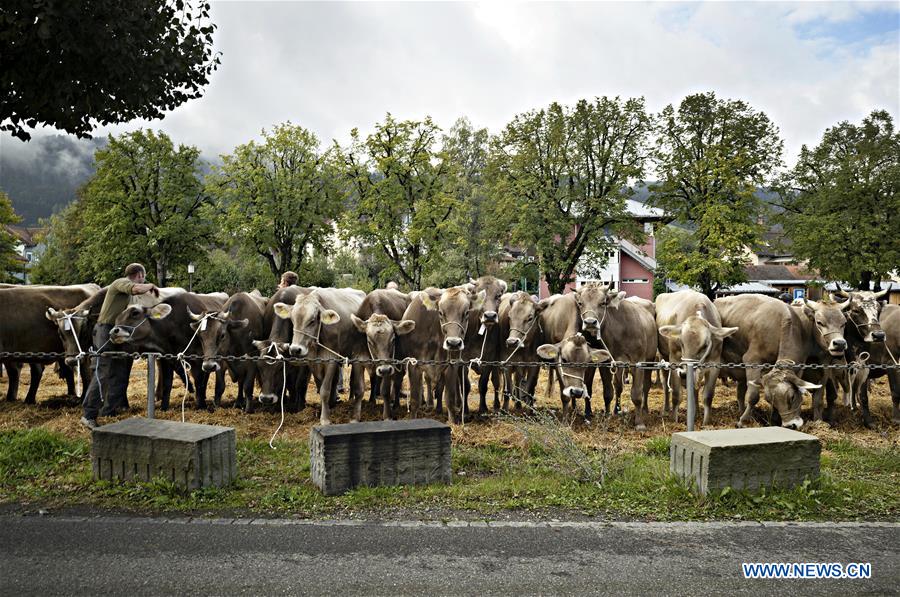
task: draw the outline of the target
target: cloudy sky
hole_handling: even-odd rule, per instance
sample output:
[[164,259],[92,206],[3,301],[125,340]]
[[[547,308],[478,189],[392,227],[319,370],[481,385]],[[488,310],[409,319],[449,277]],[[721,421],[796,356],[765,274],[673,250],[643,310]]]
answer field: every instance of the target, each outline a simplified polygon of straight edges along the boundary
[[[900,11],[898,3],[534,3],[401,3],[215,2],[211,11],[218,28],[215,43],[223,61],[202,99],[188,103],[150,126],[162,129],[179,142],[195,144],[210,158],[259,135],[260,129],[288,120],[313,130],[323,142],[344,141],[352,127],[367,131],[389,111],[401,119],[431,116],[445,128],[462,115],[496,133],[514,114],[557,101],[567,103],[600,95],[644,96],[654,112],[692,92],[712,90],[722,97],[741,98],[767,113],[782,130],[789,164],[803,143],[816,143],[825,128],[843,120],[858,121],[874,108],[888,109],[897,119],[900,112]],[[147,124],[137,122],[108,129],[116,133]],[[4,150],[20,151],[8,138],[1,140]]]

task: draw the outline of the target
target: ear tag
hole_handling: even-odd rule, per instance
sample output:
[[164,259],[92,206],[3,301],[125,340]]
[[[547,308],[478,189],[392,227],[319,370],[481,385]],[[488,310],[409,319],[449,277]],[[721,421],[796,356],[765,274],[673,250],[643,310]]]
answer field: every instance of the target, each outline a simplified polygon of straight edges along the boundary
[[478,334],[478,335],[483,336],[486,330],[486,326],[483,324],[482,323],[479,329]]
[[208,320],[207,319],[203,319],[201,322],[199,327],[200,331],[206,331],[207,327]]
[[71,321],[67,318],[65,318],[63,324],[64,330],[67,331],[71,330],[72,326],[71,325]]

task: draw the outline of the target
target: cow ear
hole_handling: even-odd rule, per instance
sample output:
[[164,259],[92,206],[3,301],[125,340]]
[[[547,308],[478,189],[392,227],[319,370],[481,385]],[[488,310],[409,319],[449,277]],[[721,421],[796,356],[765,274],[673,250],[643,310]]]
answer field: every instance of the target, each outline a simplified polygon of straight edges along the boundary
[[263,340],[253,340],[252,343],[255,348],[260,351],[262,351],[267,348],[267,341]]
[[749,385],[761,390],[764,388],[762,386],[758,381],[754,380],[749,380],[747,381],[748,385]]
[[424,307],[429,311],[433,311],[437,309],[437,300],[432,299],[432,297],[426,292],[422,292],[418,295]]
[[508,285],[506,281],[499,279],[497,280],[501,288],[501,294],[506,292],[508,288]]
[[275,313],[279,318],[284,319],[289,319],[291,314],[292,306],[281,302],[275,304],[273,308]]
[[553,344],[543,344],[537,348],[537,353],[539,357],[545,360],[556,360],[559,354],[559,349],[557,345]]
[[413,320],[404,320],[397,322],[392,322],[394,330],[397,335],[404,335],[409,333],[414,330],[416,326],[416,322]]
[[550,301],[548,299],[544,299],[535,303],[535,310],[537,314],[541,313],[550,305]]
[[581,309],[583,305],[583,301],[581,296],[580,289],[572,293],[575,301],[579,309]]
[[249,319],[245,318],[246,319],[234,320],[229,319],[226,326],[230,329],[239,329],[248,327],[249,323]]
[[794,379],[794,384],[802,391],[818,390],[823,387],[821,384],[817,384],[806,381],[800,378]]
[[171,305],[164,303],[160,303],[155,306],[149,309],[148,312],[149,318],[159,320],[165,318],[171,313],[172,309]]
[[670,325],[664,325],[659,328],[659,333],[664,337],[671,340],[679,340],[681,333],[680,326]]
[[714,337],[721,340],[730,336],[738,331],[739,327],[722,327],[718,328],[711,328],[711,331]]
[[628,294],[624,291],[618,291],[610,300],[607,306],[616,310],[627,295]]
[[90,313],[90,309],[85,309],[81,311],[80,310],[79,315],[82,317],[88,318],[86,317],[88,317]]
[[804,311],[807,316],[812,317],[814,316],[815,312],[816,303],[814,301],[810,301],[805,298],[803,300]]
[[55,321],[59,316],[59,312],[53,308],[52,307],[48,307],[47,311],[45,313],[46,318],[51,321]]
[[612,355],[608,351],[600,349],[592,349],[590,358],[592,363],[600,363],[610,361],[612,360]]
[[321,312],[320,319],[321,323],[325,325],[333,325],[340,322],[341,318],[339,314],[335,311],[330,309],[326,309]]
[[354,314],[351,314],[351,320],[356,329],[361,333],[365,334],[367,329],[367,322]]
[[476,309],[480,309],[482,308],[486,298],[486,291],[484,288],[475,295],[472,305],[472,308]]

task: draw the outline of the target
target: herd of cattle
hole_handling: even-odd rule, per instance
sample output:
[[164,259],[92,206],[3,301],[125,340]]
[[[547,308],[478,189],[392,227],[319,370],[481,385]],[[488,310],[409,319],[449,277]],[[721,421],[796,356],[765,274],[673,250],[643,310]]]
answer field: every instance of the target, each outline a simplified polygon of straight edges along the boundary
[[[180,354],[195,365],[182,369],[179,362],[162,359],[156,399],[167,409],[175,373],[189,372],[198,408],[206,408],[206,385],[211,374],[216,378],[214,404],[219,405],[227,372],[238,385],[238,404],[251,413],[257,402],[294,411],[305,407],[307,385],[311,375],[321,397],[321,424],[329,424],[345,365],[350,362],[348,387],[358,421],[368,374],[372,399],[382,398],[385,418],[396,417],[403,379],[408,376],[408,411],[415,418],[424,404],[440,412],[444,401],[449,422],[457,422],[468,412],[469,370],[478,372],[479,413],[487,412],[487,387],[493,383],[494,409],[509,408],[509,399],[527,402],[535,394],[540,362],[549,363],[550,376],[558,379],[564,418],[570,416],[581,397],[585,419],[590,419],[593,376],[600,373],[606,414],[618,409],[624,374],[630,375],[635,429],[644,430],[652,370],[636,364],[662,360],[673,365],[662,372],[666,414],[677,419],[686,359],[699,363],[705,425],[710,422],[714,386],[719,377],[736,379],[740,426],[748,421],[762,391],[772,407],[772,423],[800,429],[803,394],[812,393],[814,419],[832,420],[839,389],[847,407],[859,409],[864,424],[871,426],[867,379],[888,375],[893,399],[893,421],[900,424],[900,369],[862,366],[895,364],[900,352],[900,306],[883,304],[884,293],[852,292],[822,302],[804,301],[791,305],[762,295],[743,295],[713,300],[691,290],[659,295],[654,303],[596,283],[539,301],[523,292],[508,293],[505,281],[485,275],[462,286],[405,293],[385,288],[366,293],[353,289],[286,287],[267,299],[258,292],[195,294],[176,288],[162,290],[160,297],[140,296],[118,317],[109,337],[122,351]],[[89,284],[73,286],[6,286],[0,290],[0,357],[9,375],[8,400],[16,399],[22,363],[29,363],[33,371],[26,402],[34,402],[43,366],[56,361],[75,395],[73,368],[80,367],[84,380],[90,376],[89,345],[106,290]],[[849,363],[850,368],[754,368],[734,364],[776,364],[785,365]],[[12,355],[11,353],[65,353],[65,359],[44,355]],[[222,356],[256,355],[255,360],[227,360]]]

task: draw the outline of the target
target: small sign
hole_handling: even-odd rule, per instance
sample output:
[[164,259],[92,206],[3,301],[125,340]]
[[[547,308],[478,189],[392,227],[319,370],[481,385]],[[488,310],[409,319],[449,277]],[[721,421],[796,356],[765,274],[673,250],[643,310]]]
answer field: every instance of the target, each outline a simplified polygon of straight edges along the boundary
[[63,323],[64,327],[64,330],[67,331],[71,330],[71,321],[67,318],[65,318]]
[[479,327],[478,335],[482,336],[483,335],[485,334],[486,328],[485,324],[481,324],[480,329]]
[[797,288],[793,290],[793,298],[794,300],[803,299],[805,298],[805,289],[801,288]]
[[200,323],[200,331],[206,331],[207,327],[207,319],[204,318]]

